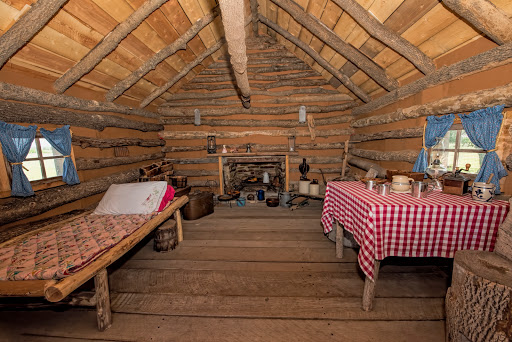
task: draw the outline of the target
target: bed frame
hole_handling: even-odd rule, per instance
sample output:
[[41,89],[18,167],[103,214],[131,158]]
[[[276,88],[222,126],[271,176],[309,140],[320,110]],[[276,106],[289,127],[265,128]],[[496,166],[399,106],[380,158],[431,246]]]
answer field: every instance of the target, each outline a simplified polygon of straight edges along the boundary
[[[108,282],[107,267],[116,261],[156,228],[174,214],[177,223],[178,241],[183,240],[182,226],[180,208],[186,204],[189,200],[187,196],[181,196],[173,201],[168,207],[105,253],[101,254],[88,265],[79,271],[69,276],[59,280],[34,280],[12,281],[0,281],[0,297],[42,297],[51,302],[57,302],[63,299],[73,291],[90,279],[94,277],[98,328],[101,332],[108,329],[112,323]],[[39,229],[7,241],[1,245],[10,244],[28,235],[40,231],[49,229],[49,226]],[[51,225],[53,227],[76,218],[77,216]],[[79,216],[88,214],[84,213]]]

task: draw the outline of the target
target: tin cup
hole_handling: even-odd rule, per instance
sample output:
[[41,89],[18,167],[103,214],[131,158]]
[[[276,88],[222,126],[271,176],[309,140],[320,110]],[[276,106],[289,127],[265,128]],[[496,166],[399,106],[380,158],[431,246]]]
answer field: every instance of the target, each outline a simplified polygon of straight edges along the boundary
[[390,191],[391,187],[390,184],[379,184],[377,185],[376,186],[376,190],[379,195],[385,196],[390,195]]
[[376,181],[371,180],[367,180],[369,181],[366,181],[366,186],[365,186],[367,190],[373,190],[377,184]]

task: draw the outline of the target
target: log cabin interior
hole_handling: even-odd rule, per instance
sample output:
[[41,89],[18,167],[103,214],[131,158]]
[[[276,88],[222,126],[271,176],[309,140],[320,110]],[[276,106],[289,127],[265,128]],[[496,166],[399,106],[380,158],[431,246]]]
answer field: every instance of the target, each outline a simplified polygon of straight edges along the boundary
[[[512,218],[507,216],[512,183],[506,172],[512,170],[512,0],[0,0],[0,267],[0,340],[10,341],[292,341],[508,341],[512,336]],[[158,202],[164,210],[141,219],[116,212],[117,220],[103,225],[124,229],[88,257],[90,242],[73,228],[77,219],[97,228],[94,208],[106,201],[112,184],[146,185],[164,181]],[[400,191],[392,175],[414,176],[421,175]],[[58,269],[44,269],[37,255],[48,252]],[[81,264],[69,261],[68,251],[80,249]],[[387,176],[392,188],[377,183],[377,191],[369,189],[368,177],[381,184]],[[177,197],[164,208],[163,200],[170,191]],[[423,174],[431,170],[436,174],[425,182]],[[128,222],[142,222],[128,233]],[[65,240],[71,230],[75,240]]]

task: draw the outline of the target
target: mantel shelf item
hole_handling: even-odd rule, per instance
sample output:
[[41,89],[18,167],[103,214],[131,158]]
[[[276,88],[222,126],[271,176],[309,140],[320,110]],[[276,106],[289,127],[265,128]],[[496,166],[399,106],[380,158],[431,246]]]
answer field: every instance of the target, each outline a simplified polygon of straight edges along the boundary
[[248,153],[244,152],[238,153],[220,153],[208,154],[208,156],[229,157],[234,157],[253,156],[288,156],[292,155],[293,156],[298,155],[298,152],[280,151],[269,152],[265,152],[261,151],[263,152],[254,152]]

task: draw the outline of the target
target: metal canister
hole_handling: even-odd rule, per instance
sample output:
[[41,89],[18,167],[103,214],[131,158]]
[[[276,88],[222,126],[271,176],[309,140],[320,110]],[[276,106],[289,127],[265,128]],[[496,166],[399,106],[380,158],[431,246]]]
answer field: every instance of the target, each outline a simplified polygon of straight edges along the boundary
[[288,192],[281,192],[279,195],[279,200],[280,206],[285,208],[289,208],[291,207],[291,203],[287,203],[291,198],[291,194]]
[[376,181],[371,180],[367,180],[369,181],[366,181],[366,189],[371,190],[373,190],[377,184]]

